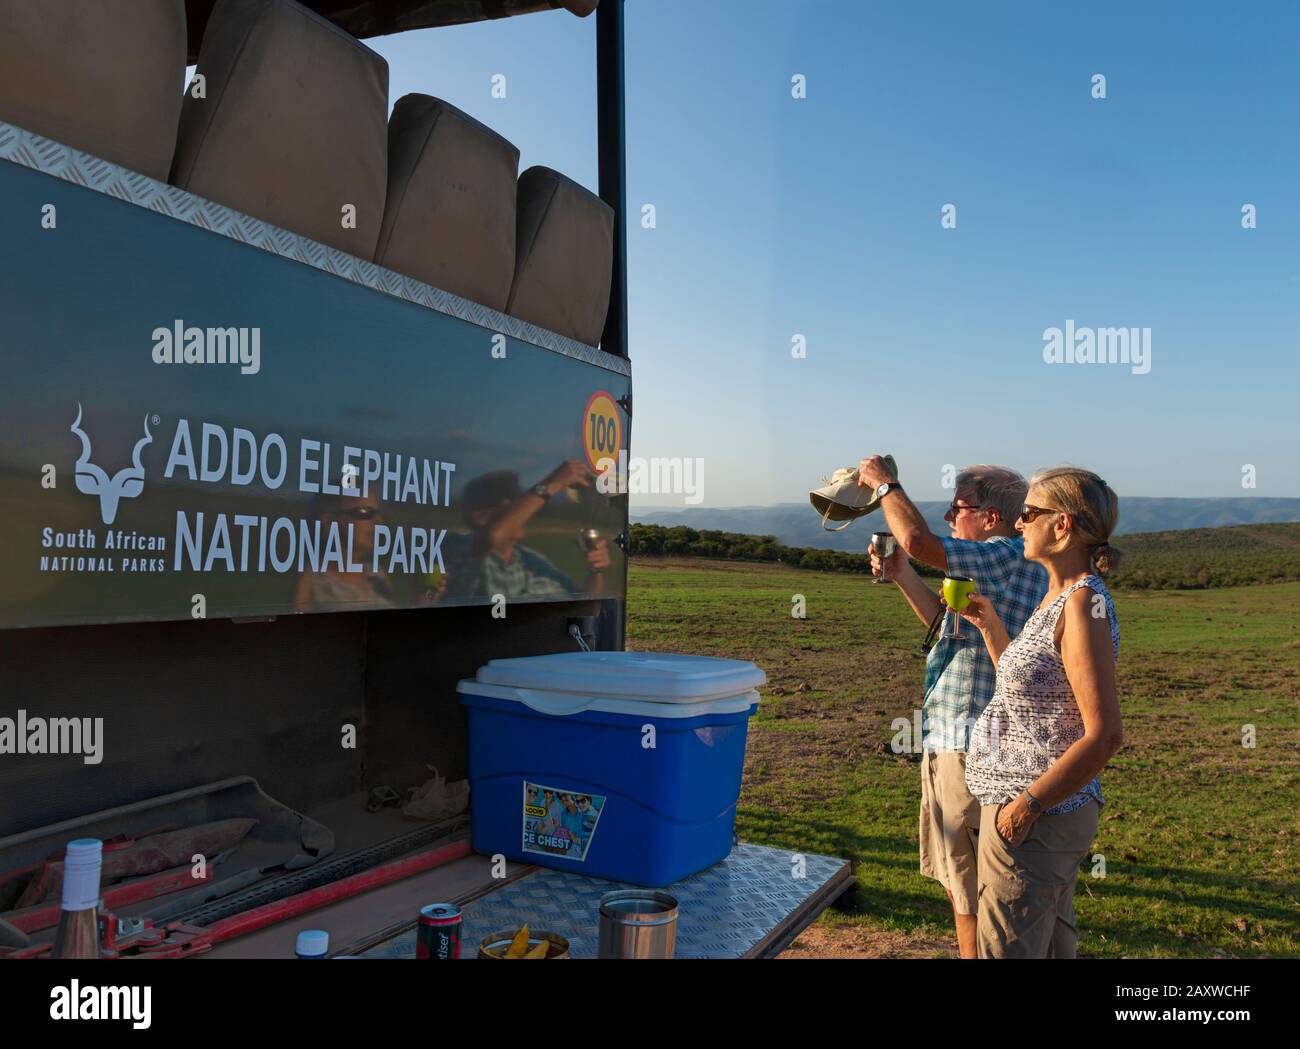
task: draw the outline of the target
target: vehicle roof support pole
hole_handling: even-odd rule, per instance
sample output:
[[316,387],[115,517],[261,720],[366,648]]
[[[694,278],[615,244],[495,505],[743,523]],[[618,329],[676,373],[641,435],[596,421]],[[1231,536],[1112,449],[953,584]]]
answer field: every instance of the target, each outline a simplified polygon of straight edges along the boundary
[[[599,196],[614,209],[613,265],[609,306],[600,347],[610,354],[628,357],[627,281],[626,142],[624,42],[624,0],[601,0],[596,12]],[[597,628],[597,646],[605,650],[622,650],[625,646],[626,624],[626,600],[604,600],[601,605]],[[625,446],[630,448],[631,414],[629,410]],[[627,585],[627,559],[622,558],[624,593]]]
[[613,269],[609,307],[600,347],[611,354],[627,357],[627,257],[625,81],[624,72],[624,0],[602,0],[596,11],[599,184],[599,195],[615,212]]

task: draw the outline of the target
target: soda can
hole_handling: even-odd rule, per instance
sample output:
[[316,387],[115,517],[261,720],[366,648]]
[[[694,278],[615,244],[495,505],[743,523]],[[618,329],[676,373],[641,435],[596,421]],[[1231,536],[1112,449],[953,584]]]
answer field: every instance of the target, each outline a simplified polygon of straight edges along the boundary
[[417,932],[416,959],[456,959],[460,957],[462,926],[462,912],[457,905],[446,903],[427,905],[421,909]]

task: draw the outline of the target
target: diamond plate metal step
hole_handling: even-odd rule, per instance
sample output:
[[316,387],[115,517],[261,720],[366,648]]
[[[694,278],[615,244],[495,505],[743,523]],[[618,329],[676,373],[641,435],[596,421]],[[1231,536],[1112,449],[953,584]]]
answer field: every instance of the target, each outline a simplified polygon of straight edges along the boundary
[[[742,843],[723,861],[663,889],[680,902],[675,958],[740,958],[771,957],[788,945],[815,917],[854,884],[848,860]],[[532,927],[558,933],[569,940],[571,958],[596,958],[599,901],[604,892],[635,886],[540,867],[532,873],[465,905],[462,956],[472,959],[482,938],[527,923]],[[363,958],[415,958],[415,927],[358,955]],[[796,854],[803,857],[804,877],[796,877]]]

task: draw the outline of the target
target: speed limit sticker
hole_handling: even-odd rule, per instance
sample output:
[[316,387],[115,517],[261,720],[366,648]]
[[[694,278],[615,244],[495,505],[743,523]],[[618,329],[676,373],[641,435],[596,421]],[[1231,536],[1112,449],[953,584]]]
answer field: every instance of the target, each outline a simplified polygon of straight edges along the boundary
[[602,469],[601,461],[607,459],[617,462],[623,441],[623,426],[618,406],[610,393],[600,390],[593,394],[587,403],[583,420],[583,445],[588,464],[598,472]]

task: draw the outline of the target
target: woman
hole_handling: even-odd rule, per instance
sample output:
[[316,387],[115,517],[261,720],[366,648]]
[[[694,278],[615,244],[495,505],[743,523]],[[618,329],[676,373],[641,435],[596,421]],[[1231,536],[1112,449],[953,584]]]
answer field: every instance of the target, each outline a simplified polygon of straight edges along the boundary
[[[363,497],[343,494],[316,496],[311,510],[321,524],[320,550],[323,556],[322,570],[318,572],[304,571],[298,577],[295,592],[295,607],[302,612],[345,610],[376,607],[396,603],[386,570],[374,570],[371,562],[375,540],[376,526],[385,523],[379,504],[379,494],[376,489]],[[331,530],[338,534],[337,560],[331,560],[328,555]],[[365,569],[360,572],[348,571],[344,564],[346,560]]]
[[982,805],[978,852],[977,956],[982,957],[1073,958],[1077,944],[1072,899],[1080,865],[1093,842],[1102,803],[1099,772],[1120,746],[1123,734],[1114,678],[1120,633],[1112,600],[1101,578],[1116,567],[1120,554],[1107,543],[1118,521],[1118,497],[1095,473],[1064,466],[1034,476],[1016,527],[1024,537],[1024,557],[1045,567],[1049,580],[1047,596],[1012,641],[988,599],[976,593],[963,616],[980,631],[997,671],[994,695],[974,727],[966,765],[967,786]]

